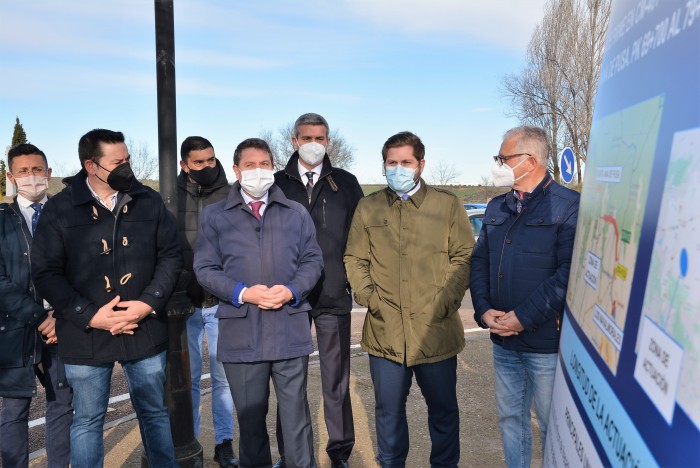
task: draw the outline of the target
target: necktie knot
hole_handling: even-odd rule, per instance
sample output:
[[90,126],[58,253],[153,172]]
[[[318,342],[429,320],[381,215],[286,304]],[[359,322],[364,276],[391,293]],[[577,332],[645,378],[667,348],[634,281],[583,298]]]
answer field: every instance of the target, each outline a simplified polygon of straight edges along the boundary
[[263,201],[254,201],[248,203],[255,217],[259,220],[261,220],[261,216],[260,209],[264,203]]
[[42,204],[40,203],[33,203],[29,206],[34,210],[34,212],[31,219],[32,225],[32,234],[35,232],[42,208]]

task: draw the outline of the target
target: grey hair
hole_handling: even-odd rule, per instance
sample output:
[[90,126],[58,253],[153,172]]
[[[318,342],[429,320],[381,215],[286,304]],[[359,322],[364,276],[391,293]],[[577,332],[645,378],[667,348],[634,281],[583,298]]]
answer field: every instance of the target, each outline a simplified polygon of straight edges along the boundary
[[325,118],[318,114],[314,113],[307,113],[302,115],[295,121],[294,128],[295,137],[299,137],[299,127],[303,125],[323,125],[326,129],[326,135],[330,134],[329,133],[329,127],[328,123]]
[[541,166],[546,168],[548,165],[551,148],[548,135],[545,130],[539,127],[527,125],[523,125],[511,129],[504,133],[503,141],[513,138],[516,139],[516,144],[518,151],[530,154],[536,158]]

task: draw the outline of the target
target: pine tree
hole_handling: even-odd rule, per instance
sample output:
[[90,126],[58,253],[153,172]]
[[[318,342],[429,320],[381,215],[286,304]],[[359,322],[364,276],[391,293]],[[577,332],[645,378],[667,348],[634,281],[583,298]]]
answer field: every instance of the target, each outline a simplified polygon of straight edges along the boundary
[[16,121],[13,134],[11,146],[13,147],[19,144],[28,143],[27,139],[26,134],[20,121],[18,117],[16,117]]
[[0,159],[0,198],[5,196],[6,192],[6,164],[4,160]]

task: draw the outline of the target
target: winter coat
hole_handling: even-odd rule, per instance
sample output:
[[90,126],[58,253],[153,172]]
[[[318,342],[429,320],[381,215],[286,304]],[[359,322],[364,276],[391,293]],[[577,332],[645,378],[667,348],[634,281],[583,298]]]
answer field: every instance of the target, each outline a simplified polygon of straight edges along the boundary
[[462,322],[457,312],[469,283],[470,257],[474,241],[467,215],[461,203],[453,193],[428,186],[421,180],[421,188],[404,202],[389,187],[374,193],[360,200],[353,219],[344,260],[356,302],[368,308],[363,330],[362,346],[368,353],[410,366],[441,361],[456,355],[461,351],[465,344]]
[[559,325],[564,308],[579,206],[579,193],[559,185],[547,174],[533,192],[525,194],[519,214],[516,197],[512,191],[494,198],[487,206],[483,219],[483,226],[472,256],[471,293],[477,323],[486,328],[481,319],[482,315],[489,309],[507,312],[513,310],[525,330],[517,335],[504,337],[491,333],[491,341],[510,350],[537,353],[557,353],[559,343]]
[[[135,180],[129,191],[119,193],[116,207],[113,212],[105,208],[94,198],[86,183],[86,172],[82,170],[75,176],[64,180],[66,187],[46,203],[37,227],[32,263],[32,272],[36,287],[55,309],[59,354],[69,364],[97,365],[117,361],[129,361],[151,356],[165,350],[167,343],[167,326],[164,308],[174,288],[182,267],[182,254],[174,219],[167,211],[158,193]],[[111,335],[109,331],[90,328],[89,323],[97,310],[118,295],[122,301],[139,300],[151,306],[156,313],[141,320],[133,335],[125,334]]]
[[31,279],[30,258],[32,254],[32,236],[16,200],[10,204],[4,203],[0,204],[0,397],[22,398],[36,396],[37,391],[34,365],[41,361],[41,344],[37,327],[47,318],[42,299],[36,291]]
[[183,257],[184,263],[181,281],[192,304],[197,308],[210,307],[218,303],[218,299],[203,289],[196,279],[193,269],[194,249],[201,213],[204,207],[227,198],[230,187],[226,178],[226,173],[217,158],[216,162],[220,170],[218,179],[209,187],[188,181],[187,173],[181,171],[177,178],[178,196],[178,217],[177,221],[179,238],[183,249]]
[[[269,189],[268,204],[263,213],[262,220],[258,221],[240,194],[240,183],[235,182],[227,199],[204,208],[195,250],[194,269],[201,285],[216,295],[220,301],[216,316],[219,320],[219,337],[217,359],[222,362],[239,363],[290,359],[310,354],[313,350],[307,312],[311,308],[306,297],[319,279],[323,266],[322,254],[315,238],[315,230],[310,216],[303,206],[287,199],[279,188],[274,185]],[[238,304],[238,296],[243,286],[259,285],[287,285],[295,296],[294,302],[276,310],[263,310],[250,303]]]
[[364,195],[359,183],[354,175],[342,169],[332,167],[327,154],[324,159],[320,177],[314,185],[310,201],[306,188],[299,173],[298,164],[299,154],[295,152],[291,157],[285,169],[275,174],[275,182],[282,190],[287,198],[295,201],[306,207],[312,217],[316,231],[316,239],[323,253],[324,269],[321,278],[308,298],[312,308],[311,314],[315,316],[324,313],[339,315],[349,314],[352,308],[352,299],[343,261],[343,255],[353,215],[358,202]]

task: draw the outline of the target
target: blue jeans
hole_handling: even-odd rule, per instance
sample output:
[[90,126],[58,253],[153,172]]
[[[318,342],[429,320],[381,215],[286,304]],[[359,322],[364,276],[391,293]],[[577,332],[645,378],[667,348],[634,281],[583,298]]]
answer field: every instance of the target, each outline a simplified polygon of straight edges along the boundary
[[507,467],[529,467],[531,462],[532,442],[532,429],[530,410],[534,399],[536,416],[541,432],[543,450],[546,434],[557,359],[557,353],[541,354],[507,350],[494,343],[493,348],[496,398],[500,429]]
[[208,308],[195,308],[195,313],[187,320],[187,329],[191,377],[192,401],[194,428],[195,437],[198,437],[200,426],[200,384],[202,373],[203,336],[206,331],[212,384],[212,413],[216,444],[221,444],[224,440],[233,438],[234,422],[233,413],[234,405],[229,386],[222,363],[216,360],[218,337],[218,320],[215,316],[218,305]]
[[[75,412],[70,432],[71,446],[71,467],[76,468],[89,468],[102,467],[104,462],[103,427],[109,399],[111,377],[114,363],[93,366],[65,364],[67,378],[73,390],[73,405]],[[143,444],[150,467],[177,467],[167,409],[164,404],[166,351],[156,355],[138,360],[121,362],[128,384],[131,400],[137,415]]]

